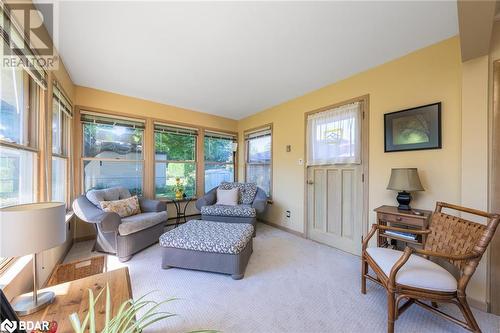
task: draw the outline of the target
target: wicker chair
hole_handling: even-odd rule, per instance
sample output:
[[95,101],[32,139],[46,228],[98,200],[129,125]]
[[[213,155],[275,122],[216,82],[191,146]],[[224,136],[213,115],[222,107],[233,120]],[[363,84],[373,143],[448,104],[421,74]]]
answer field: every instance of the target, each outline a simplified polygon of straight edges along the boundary
[[[388,333],[394,332],[394,322],[411,304],[416,304],[441,316],[473,332],[481,332],[479,327],[467,302],[466,295],[466,288],[496,230],[500,220],[499,215],[439,202],[437,202],[428,230],[410,231],[421,235],[426,239],[423,250],[406,247],[404,252],[385,248],[368,248],[368,240],[379,230],[409,231],[390,226],[373,225],[371,230],[363,241],[362,250],[361,293],[366,294],[366,278],[381,285],[387,290],[388,308]],[[444,207],[482,217],[488,220],[486,225],[473,222],[441,212]],[[438,302],[452,303],[458,306],[464,317],[465,321],[456,318],[438,309]],[[439,258],[448,262],[460,271],[459,278],[456,278],[444,268],[429,260],[429,257]],[[368,273],[368,266],[375,272],[376,278]],[[406,300],[404,304],[399,306],[401,300]]]

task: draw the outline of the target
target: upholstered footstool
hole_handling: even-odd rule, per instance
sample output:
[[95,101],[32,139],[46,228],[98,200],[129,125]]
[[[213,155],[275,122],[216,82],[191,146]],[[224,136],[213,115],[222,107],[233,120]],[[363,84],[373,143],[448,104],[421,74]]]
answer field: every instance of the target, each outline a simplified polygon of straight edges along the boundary
[[233,279],[237,280],[243,278],[245,269],[252,252],[252,237],[254,230],[252,224],[242,223],[230,223],[200,220],[192,220],[172,230],[165,233],[161,236],[159,241],[162,248],[162,268],[166,269],[174,267],[230,274]]

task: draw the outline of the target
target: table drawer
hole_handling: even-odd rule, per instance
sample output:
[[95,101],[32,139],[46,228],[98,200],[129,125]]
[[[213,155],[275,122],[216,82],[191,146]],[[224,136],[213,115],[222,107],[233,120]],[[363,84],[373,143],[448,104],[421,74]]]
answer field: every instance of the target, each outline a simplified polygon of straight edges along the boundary
[[397,215],[380,213],[378,218],[381,220],[391,223],[391,222],[395,223],[399,223],[409,225],[416,226],[420,228],[422,228],[424,224],[424,223],[423,219],[419,218],[415,218]]

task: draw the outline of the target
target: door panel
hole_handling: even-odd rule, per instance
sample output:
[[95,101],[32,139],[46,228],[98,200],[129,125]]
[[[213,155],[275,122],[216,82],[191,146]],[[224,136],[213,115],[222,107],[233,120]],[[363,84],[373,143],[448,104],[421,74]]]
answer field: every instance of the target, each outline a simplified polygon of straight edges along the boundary
[[341,211],[341,206],[340,193],[338,189],[341,185],[338,169],[328,169],[327,172],[328,177],[327,182],[328,187],[327,196],[327,219],[328,223],[327,228],[327,232],[336,235],[340,236],[342,233],[342,223],[340,214],[337,213]]
[[321,231],[325,231],[325,217],[326,207],[324,199],[323,201],[326,182],[325,181],[325,170],[320,169],[316,169],[314,172],[314,184],[316,184],[314,187],[314,211],[313,209],[314,215],[314,229]]
[[312,239],[354,254],[359,255],[361,250],[362,220],[363,201],[361,176],[362,170],[362,165],[333,165],[331,166],[322,166],[308,167],[308,237]]
[[354,170],[352,169],[346,169],[342,171],[342,211],[341,209],[342,217],[342,232],[341,236],[352,240],[354,235],[355,211],[353,210],[357,209],[355,199],[355,193]]

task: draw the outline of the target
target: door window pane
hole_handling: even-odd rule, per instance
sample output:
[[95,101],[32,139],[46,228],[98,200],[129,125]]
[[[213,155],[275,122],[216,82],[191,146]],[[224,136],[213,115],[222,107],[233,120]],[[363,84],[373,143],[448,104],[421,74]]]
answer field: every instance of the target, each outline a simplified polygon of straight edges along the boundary
[[234,164],[211,164],[205,163],[205,193],[216,187],[220,185],[221,182],[234,182]]
[[84,157],[99,158],[107,158],[133,160],[142,160],[142,154],[143,130],[130,127],[116,125],[94,124],[84,123],[83,130],[84,141],[83,154]]
[[66,202],[66,195],[67,181],[66,183],[67,177],[67,161],[65,158],[53,157],[52,160],[52,192],[51,201]]
[[5,206],[33,202],[35,201],[36,167],[36,158],[35,153],[26,150],[14,149],[4,147],[0,147],[0,206]]
[[113,161],[85,160],[84,163],[84,188],[85,192],[92,189],[103,189],[111,187],[122,186],[128,189],[133,194],[142,195],[142,187],[143,167],[142,162]]
[[179,178],[184,188],[184,192],[188,198],[196,195],[196,164],[193,162],[157,162],[155,165],[155,191],[157,197],[162,198],[171,198],[175,197],[175,193],[176,179]]
[[307,165],[348,164],[361,164],[361,107],[359,103],[353,103],[329,110],[307,116]]

